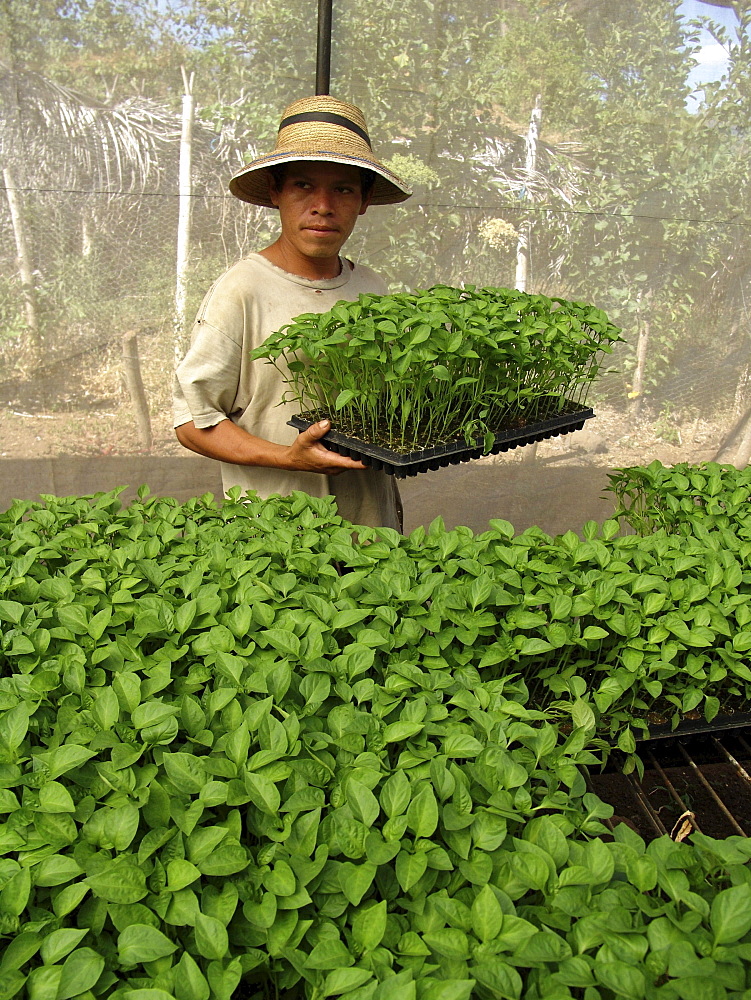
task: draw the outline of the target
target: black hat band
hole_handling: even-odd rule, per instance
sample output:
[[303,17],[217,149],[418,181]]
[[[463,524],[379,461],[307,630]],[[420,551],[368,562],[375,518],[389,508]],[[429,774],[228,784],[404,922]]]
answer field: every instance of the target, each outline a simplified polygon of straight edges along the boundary
[[364,140],[370,149],[370,140],[367,132],[349,119],[343,116],[326,112],[304,112],[298,114],[292,115],[282,120],[280,124],[279,131],[290,125],[303,122],[319,122],[336,125],[344,128],[354,133]]

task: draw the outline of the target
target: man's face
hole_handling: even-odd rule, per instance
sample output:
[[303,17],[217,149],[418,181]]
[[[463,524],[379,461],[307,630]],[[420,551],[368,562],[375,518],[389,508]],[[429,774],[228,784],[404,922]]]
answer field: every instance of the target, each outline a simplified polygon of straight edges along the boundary
[[287,243],[290,249],[306,258],[318,260],[336,257],[353,230],[357,217],[366,211],[371,197],[363,198],[360,170],[353,166],[324,162],[309,162],[301,161],[288,164],[284,181],[279,190],[270,181],[270,196],[273,203],[279,210],[282,230],[281,241]]

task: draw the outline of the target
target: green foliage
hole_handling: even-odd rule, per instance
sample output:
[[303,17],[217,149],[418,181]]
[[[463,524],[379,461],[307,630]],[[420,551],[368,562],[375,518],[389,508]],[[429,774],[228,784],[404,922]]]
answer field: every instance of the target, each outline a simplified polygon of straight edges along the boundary
[[751,469],[719,464],[715,462],[694,464],[682,463],[667,468],[655,459],[650,465],[617,469],[609,475],[610,485],[607,490],[615,495],[618,504],[614,517],[620,517],[640,535],[646,535],[662,527],[667,531],[687,534],[692,532],[697,522],[703,525],[731,526],[747,512],[751,491]]
[[[430,1000],[565,997],[734,997],[750,987],[751,841],[694,836],[692,846],[661,839],[649,845],[621,825],[610,843],[599,839],[611,810],[588,792],[580,766],[596,764],[595,718],[582,678],[568,674],[569,699],[552,713],[532,708],[522,675],[568,644],[599,670],[615,632],[634,650],[634,622],[651,596],[681,601],[698,614],[715,593],[739,655],[748,635],[740,611],[751,617],[743,564],[751,549],[743,530],[732,549],[729,529],[698,533],[679,560],[672,536],[614,538],[613,523],[553,541],[536,529],[515,538],[509,524],[495,520],[482,535],[436,523],[405,538],[388,529],[358,528],[356,539],[330,503],[301,494],[261,501],[235,494],[218,506],[210,495],[182,505],[142,493],[125,509],[114,494],[16,503],[0,519],[0,812],[0,983],[3,996],[138,1000],[227,1000],[235,996]],[[675,626],[671,663],[708,630],[695,620],[686,634]],[[688,578],[705,572],[713,579],[690,592]]]
[[388,295],[361,295],[355,303],[341,302],[325,313],[300,315],[252,352],[253,360],[266,359],[278,367],[291,389],[288,394],[310,418],[331,417],[336,427],[352,436],[402,451],[430,447],[462,437],[491,447],[495,432],[559,412],[570,402],[582,405],[589,387],[600,373],[600,354],[611,352],[620,335],[602,311],[590,305],[498,288],[434,286],[426,291]]

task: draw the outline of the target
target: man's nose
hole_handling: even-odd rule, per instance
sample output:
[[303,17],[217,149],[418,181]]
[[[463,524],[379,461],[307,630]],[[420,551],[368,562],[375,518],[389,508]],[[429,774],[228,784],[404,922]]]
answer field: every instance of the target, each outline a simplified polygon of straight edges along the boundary
[[331,193],[323,189],[317,189],[314,193],[312,204],[312,210],[318,214],[327,215],[333,213],[333,199]]

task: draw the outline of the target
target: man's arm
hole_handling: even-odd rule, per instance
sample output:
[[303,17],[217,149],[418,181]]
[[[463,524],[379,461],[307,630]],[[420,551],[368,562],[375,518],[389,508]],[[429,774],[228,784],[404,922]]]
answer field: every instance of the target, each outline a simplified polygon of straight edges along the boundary
[[362,470],[368,468],[363,463],[330,451],[320,444],[320,440],[330,429],[330,421],[320,421],[298,435],[294,443],[288,446],[276,444],[250,434],[227,418],[210,427],[203,429],[196,428],[192,421],[180,425],[175,429],[178,440],[186,448],[204,456],[231,464],[271,468],[297,472],[312,472],[321,474],[334,475],[347,470]]

